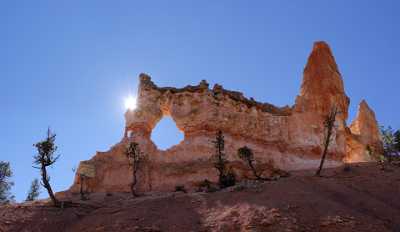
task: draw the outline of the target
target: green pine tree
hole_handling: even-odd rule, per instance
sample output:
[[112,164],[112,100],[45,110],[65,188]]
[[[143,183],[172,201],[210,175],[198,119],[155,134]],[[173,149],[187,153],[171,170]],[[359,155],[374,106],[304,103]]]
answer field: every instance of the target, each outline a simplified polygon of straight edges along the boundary
[[37,200],[40,194],[40,186],[39,181],[38,179],[34,179],[32,182],[27,196],[26,201],[33,201]]
[[35,168],[40,169],[43,188],[44,187],[47,191],[55,207],[61,207],[61,203],[55,196],[50,184],[50,177],[47,172],[47,168],[53,165],[58,159],[61,155],[55,155],[56,151],[57,151],[57,147],[55,143],[56,134],[52,133],[50,129],[47,130],[47,136],[44,140],[39,142],[33,145],[37,148],[38,153],[34,157],[34,164],[36,164]]
[[395,148],[396,152],[400,152],[400,130],[397,130],[394,134],[394,138]]
[[14,197],[10,192],[12,185],[13,187],[13,183],[10,179],[12,176],[12,171],[9,162],[0,161],[0,205],[2,204],[6,204],[14,201]]

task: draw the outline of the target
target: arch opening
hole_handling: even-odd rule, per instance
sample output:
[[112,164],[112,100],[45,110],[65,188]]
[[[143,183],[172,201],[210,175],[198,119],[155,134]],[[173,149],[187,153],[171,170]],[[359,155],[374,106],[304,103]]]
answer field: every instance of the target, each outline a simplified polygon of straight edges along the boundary
[[176,124],[173,119],[169,116],[164,116],[157,124],[155,128],[152,131],[151,135],[151,139],[158,149],[162,150],[166,150],[180,143],[184,138],[184,133],[177,128]]

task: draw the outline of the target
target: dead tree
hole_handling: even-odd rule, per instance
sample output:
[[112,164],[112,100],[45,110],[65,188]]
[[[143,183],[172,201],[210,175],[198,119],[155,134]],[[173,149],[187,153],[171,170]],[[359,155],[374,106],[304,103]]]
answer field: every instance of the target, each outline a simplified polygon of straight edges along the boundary
[[320,165],[315,175],[317,176],[321,176],[321,172],[325,161],[326,156],[328,152],[329,145],[330,145],[333,133],[333,130],[335,126],[336,117],[338,113],[338,110],[336,106],[334,106],[325,118],[323,125],[324,127],[324,138],[323,145],[324,147],[321,159]]
[[135,142],[130,142],[125,152],[126,155],[128,159],[129,165],[132,169],[132,180],[133,178],[130,188],[131,188],[131,192],[134,197],[137,197],[138,195],[136,191],[135,187],[138,181],[137,174],[137,172],[141,169],[142,163],[144,160],[144,156],[140,149],[139,145]]
[[47,172],[47,167],[51,166],[59,159],[60,155],[55,155],[57,148],[55,142],[56,134],[53,134],[49,128],[48,130],[46,139],[33,145],[37,148],[38,153],[34,157],[34,164],[38,165],[33,167],[39,169],[40,169],[42,182],[43,187],[46,189],[55,207],[61,207],[60,201],[56,199],[50,184],[50,177]]
[[261,177],[261,175],[257,173],[257,171],[254,165],[254,156],[253,152],[249,147],[245,146],[238,149],[238,154],[239,158],[246,162],[249,167],[253,173],[254,176],[257,180],[261,180],[265,181],[270,179]]

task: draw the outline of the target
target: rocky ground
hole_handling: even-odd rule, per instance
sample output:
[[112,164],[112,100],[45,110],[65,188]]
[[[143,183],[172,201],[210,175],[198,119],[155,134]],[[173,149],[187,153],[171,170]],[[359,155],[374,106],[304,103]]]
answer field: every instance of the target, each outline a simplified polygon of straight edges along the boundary
[[63,209],[54,208],[44,201],[6,206],[0,207],[0,231],[150,231],[287,231],[380,231],[400,231],[400,167],[388,166],[386,171],[382,171],[377,164],[359,164],[351,166],[349,171],[342,168],[325,170],[323,177],[314,177],[312,172],[295,172],[291,177],[272,182],[259,183],[255,182],[246,182],[222,191],[211,193],[154,193],[134,199],[128,193],[92,194],[89,201],[78,201],[79,197],[71,199],[77,205]]

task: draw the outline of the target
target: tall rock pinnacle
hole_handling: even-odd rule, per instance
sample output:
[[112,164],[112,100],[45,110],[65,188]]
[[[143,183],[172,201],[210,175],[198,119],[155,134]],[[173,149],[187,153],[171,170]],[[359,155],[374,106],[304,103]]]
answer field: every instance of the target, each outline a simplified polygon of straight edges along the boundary
[[303,76],[303,80],[300,93],[296,100],[295,110],[299,112],[311,112],[323,115],[326,115],[334,105],[338,108],[341,114],[341,119],[346,120],[348,116],[349,99],[345,93],[343,81],[337,65],[328,44],[324,42],[315,42],[304,71]]
[[375,116],[374,112],[369,106],[364,99],[360,104],[358,110],[357,116],[353,122],[351,123],[350,128],[352,134],[357,135],[362,143],[371,146],[375,146],[378,150],[381,148],[381,144],[379,126]]
[[358,112],[356,117],[349,127],[351,133],[348,133],[346,137],[346,153],[347,153],[345,161],[348,162],[360,162],[371,161],[376,160],[379,155],[383,153],[383,145],[380,136],[379,126],[374,113],[365,100],[363,100],[359,105]]

